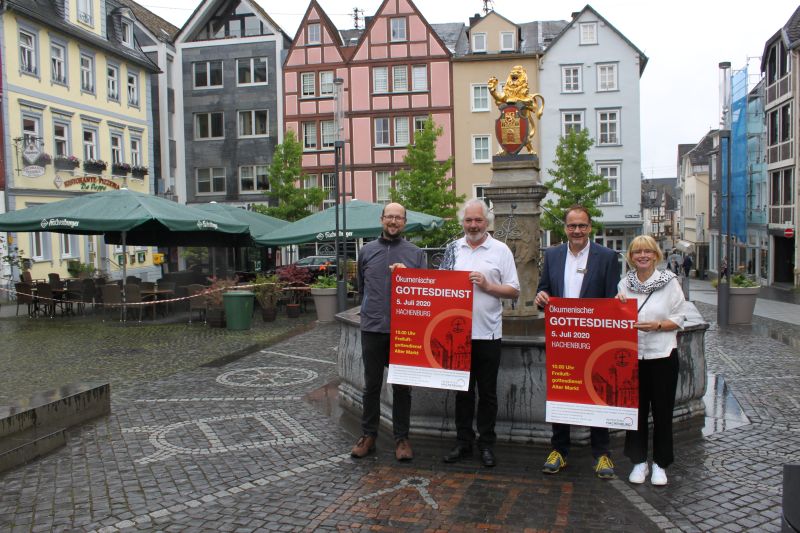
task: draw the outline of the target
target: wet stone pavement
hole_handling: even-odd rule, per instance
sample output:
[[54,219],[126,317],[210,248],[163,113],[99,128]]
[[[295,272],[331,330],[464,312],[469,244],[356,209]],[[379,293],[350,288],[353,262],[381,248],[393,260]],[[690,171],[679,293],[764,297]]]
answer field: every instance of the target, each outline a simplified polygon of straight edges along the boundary
[[[697,423],[681,431],[676,447],[676,462],[668,470],[670,484],[662,488],[627,483],[630,466],[621,453],[621,439],[613,441],[619,479],[604,483],[593,476],[588,448],[574,448],[567,468],[554,477],[539,472],[548,449],[532,445],[499,445],[497,468],[482,468],[477,457],[449,466],[440,460],[453,442],[412,437],[416,459],[402,464],[395,461],[389,437],[380,436],[377,453],[359,461],[349,458],[349,450],[357,434],[357,421],[337,408],[335,395],[338,325],[315,325],[311,330],[267,346],[248,355],[199,366],[247,347],[234,334],[217,341],[196,324],[184,335],[186,344],[163,348],[178,355],[188,346],[200,354],[206,346],[211,353],[150,373],[134,364],[107,368],[106,373],[131,372],[133,376],[112,376],[112,414],[70,431],[66,447],[35,462],[0,475],[0,531],[565,531],[780,531],[782,464],[800,461],[800,394],[796,386],[800,368],[796,339],[800,339],[800,327],[756,317],[754,326],[718,330],[713,323],[706,336],[708,365],[720,388],[734,394],[719,401],[733,411],[709,422],[717,429],[704,437]],[[96,359],[112,351],[93,334],[86,334]],[[713,322],[715,307],[697,304],[708,320]],[[2,320],[4,340],[17,336],[6,322]],[[25,372],[36,372],[30,361]]]

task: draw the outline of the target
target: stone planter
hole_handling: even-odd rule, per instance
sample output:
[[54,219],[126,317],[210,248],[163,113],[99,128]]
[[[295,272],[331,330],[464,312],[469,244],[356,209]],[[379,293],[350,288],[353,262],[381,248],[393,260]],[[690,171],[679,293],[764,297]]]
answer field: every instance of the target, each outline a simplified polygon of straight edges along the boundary
[[334,321],[337,310],[337,288],[312,288],[310,292],[313,297],[315,308],[317,313],[318,321],[325,323]]
[[730,297],[729,325],[736,325],[751,324],[753,316],[755,304],[761,287],[730,287],[729,291]]

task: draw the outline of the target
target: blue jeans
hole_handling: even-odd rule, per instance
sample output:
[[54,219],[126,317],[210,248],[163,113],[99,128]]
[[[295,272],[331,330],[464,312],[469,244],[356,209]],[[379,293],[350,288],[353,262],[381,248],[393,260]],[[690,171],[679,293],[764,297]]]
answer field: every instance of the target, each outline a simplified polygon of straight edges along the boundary
[[[383,382],[384,370],[389,364],[390,337],[388,333],[369,332],[361,331],[362,358],[364,369],[364,378],[365,386],[362,399],[362,433],[366,435],[377,436],[380,419],[380,399]],[[393,432],[395,440],[408,438],[410,423],[411,399],[411,387],[403,385],[392,384],[393,400],[392,414]]]

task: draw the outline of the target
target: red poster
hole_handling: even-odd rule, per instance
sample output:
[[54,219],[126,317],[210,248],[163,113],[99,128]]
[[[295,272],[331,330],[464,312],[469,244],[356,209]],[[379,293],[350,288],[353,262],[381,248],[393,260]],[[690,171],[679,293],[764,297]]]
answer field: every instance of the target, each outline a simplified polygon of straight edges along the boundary
[[551,297],[545,311],[547,386],[546,421],[560,423],[621,429],[636,429],[638,421],[638,331],[633,326],[637,320],[637,300],[630,300],[624,304],[615,299],[572,299]]
[[471,358],[471,338],[473,285],[468,278],[469,272],[463,271],[413,269],[397,269],[392,275],[392,295],[390,347],[390,361],[387,382],[393,383],[464,391],[468,389]]

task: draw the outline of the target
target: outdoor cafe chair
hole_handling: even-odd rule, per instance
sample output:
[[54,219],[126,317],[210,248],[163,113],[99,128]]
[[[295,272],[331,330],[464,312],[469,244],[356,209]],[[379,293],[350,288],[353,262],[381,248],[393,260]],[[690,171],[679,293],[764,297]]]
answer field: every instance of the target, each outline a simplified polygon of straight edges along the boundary
[[153,282],[142,281],[139,285],[141,290],[144,291],[150,291],[155,290],[155,283]]
[[[55,313],[56,305],[61,305],[55,300],[52,288],[48,283],[40,282],[35,284],[36,292],[35,300],[36,304],[36,307],[41,310],[47,316],[54,317]],[[63,305],[62,307],[62,313],[63,311]]]
[[[136,284],[126,284],[125,291],[125,300],[126,304],[140,304],[144,301],[142,297],[140,285]],[[138,321],[141,322],[145,306],[143,305],[133,305],[127,308],[128,315],[132,312],[138,312]]]
[[106,284],[101,286],[102,300],[104,319],[109,311],[117,308],[121,321],[122,315],[122,296],[120,287],[116,284]]
[[57,286],[61,283],[60,275],[57,273],[49,273],[48,276],[48,283],[50,283],[51,287],[55,288]]
[[90,278],[81,279],[80,286],[80,290],[77,297],[78,305],[78,310],[81,314],[85,314],[85,310],[86,304],[94,304],[95,295],[97,290],[95,286],[94,281]]
[[20,305],[25,304],[27,307],[28,316],[30,317],[34,316],[36,308],[34,297],[32,291],[32,286],[30,283],[22,282],[15,283],[16,299],[17,306],[16,311],[16,315],[18,315]]
[[187,286],[187,291],[190,298],[189,301],[189,323],[191,323],[193,314],[196,310],[198,312],[198,316],[203,318],[204,323],[206,321],[207,305],[207,298],[205,294],[201,294],[205,291],[205,286],[198,284],[191,284]]
[[138,285],[141,284],[141,278],[132,275],[128,275],[125,280],[126,285],[130,284],[134,284]]

